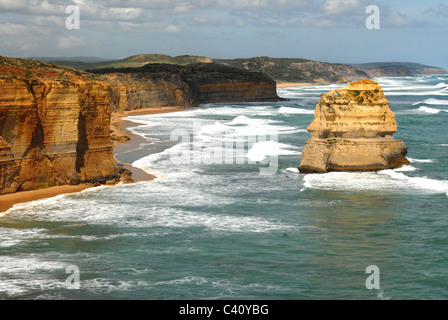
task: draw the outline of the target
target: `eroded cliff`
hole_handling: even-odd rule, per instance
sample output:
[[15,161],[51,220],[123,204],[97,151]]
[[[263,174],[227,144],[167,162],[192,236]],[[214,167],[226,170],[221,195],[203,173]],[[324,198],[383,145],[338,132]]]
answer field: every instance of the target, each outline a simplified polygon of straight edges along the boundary
[[160,64],[149,64],[139,68],[116,68],[91,70],[91,72],[102,75],[111,85],[111,92],[114,111],[129,110],[136,110],[148,107],[181,106],[196,106],[202,103],[252,101],[279,101],[276,89],[276,82],[268,76],[260,73],[250,72],[215,64],[198,64],[187,66]]
[[375,82],[366,79],[351,83],[346,87],[322,95],[315,111],[315,119],[308,128],[312,137],[307,143],[302,153],[299,170],[304,173],[320,173],[332,171],[375,171],[393,168],[397,168],[410,163],[405,157],[407,153],[407,148],[403,141],[394,140],[392,136],[397,130],[397,125],[394,114],[389,107],[389,103],[384,94],[381,86]]
[[43,188],[59,185],[85,183],[89,182],[112,183],[119,180],[118,169],[113,153],[110,137],[110,120],[111,108],[110,87],[108,83],[98,78],[50,65],[28,60],[6,58],[1,57],[0,65],[0,194]]
[[183,106],[187,107],[209,102],[240,101],[274,101],[279,99],[276,92],[276,83],[269,76],[211,64],[201,64],[185,67],[174,65],[152,65],[136,68],[101,70],[102,76],[69,68],[31,60],[0,57],[0,194],[39,189],[59,185],[87,183],[115,183],[120,180],[119,169],[113,155],[110,126],[111,113],[116,111],[135,110],[151,107]]

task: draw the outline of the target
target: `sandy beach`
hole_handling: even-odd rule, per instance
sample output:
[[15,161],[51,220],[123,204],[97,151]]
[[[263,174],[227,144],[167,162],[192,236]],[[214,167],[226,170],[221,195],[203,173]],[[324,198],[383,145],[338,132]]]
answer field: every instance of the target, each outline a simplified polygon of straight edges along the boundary
[[[114,154],[115,156],[119,154],[128,152],[139,149],[140,145],[146,141],[143,137],[134,134],[128,129],[137,126],[140,124],[122,119],[129,116],[145,115],[165,113],[176,112],[186,110],[187,108],[183,106],[174,106],[172,107],[148,108],[123,112],[119,113],[114,113],[111,118],[111,132],[114,148]],[[123,168],[132,172],[132,177],[135,182],[154,180],[156,177],[138,168],[134,167],[129,163],[121,162],[117,160],[118,165]]]
[[[114,113],[111,118],[111,136],[116,138],[113,142],[115,155],[120,153],[138,149],[141,143],[145,142],[144,138],[133,134],[127,128],[138,126],[140,124],[121,119],[128,116],[155,114],[182,111],[188,108],[181,106],[175,106],[177,107],[149,108],[118,113]],[[28,202],[57,196],[63,194],[75,193],[80,192],[92,186],[87,184],[72,186],[58,186],[40,190],[27,191],[4,195],[0,195],[0,213],[6,212],[16,204]],[[132,172],[133,182],[150,181],[155,179],[155,177],[138,168],[133,167],[131,164],[118,162],[119,167],[123,167]]]
[[314,86],[317,84],[307,83],[293,83],[286,82],[282,83],[277,83],[277,88],[287,88],[291,87],[306,86]]
[[57,196],[57,195],[64,194],[75,193],[80,192],[92,186],[90,185],[84,185],[70,186],[59,186],[46,189],[43,190],[27,191],[10,194],[0,196],[0,213],[5,212],[16,204],[28,202]]

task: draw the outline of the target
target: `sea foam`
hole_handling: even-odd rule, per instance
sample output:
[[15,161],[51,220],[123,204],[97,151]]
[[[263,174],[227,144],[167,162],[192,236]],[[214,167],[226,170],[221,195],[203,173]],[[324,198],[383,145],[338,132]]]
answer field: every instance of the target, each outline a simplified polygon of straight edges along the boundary
[[269,156],[290,155],[301,155],[298,151],[299,148],[293,146],[272,141],[265,141],[263,142],[259,142],[255,143],[246,155],[249,160],[261,162]]
[[430,98],[423,101],[420,101],[413,104],[414,105],[424,104],[433,105],[448,105],[448,100],[443,100],[432,98]]
[[419,108],[418,111],[427,113],[432,114],[439,114],[441,112],[448,112],[448,110],[443,110],[434,108],[426,107],[428,106],[423,106]]
[[279,113],[286,114],[314,114],[315,111],[313,110],[304,109],[300,108],[284,107],[280,107],[279,109]]
[[306,175],[304,178],[304,190],[309,189],[318,189],[332,191],[348,191],[352,192],[367,191],[373,191],[381,193],[441,193],[446,194],[448,191],[448,181],[437,180],[426,177],[409,177],[399,170],[385,170],[378,173],[360,173],[334,172],[318,175]]

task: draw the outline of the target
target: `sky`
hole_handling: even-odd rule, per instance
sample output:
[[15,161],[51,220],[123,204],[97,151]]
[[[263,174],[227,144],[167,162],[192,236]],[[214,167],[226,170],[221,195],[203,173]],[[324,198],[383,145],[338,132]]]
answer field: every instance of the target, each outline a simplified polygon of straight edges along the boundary
[[[111,59],[119,59],[138,54],[155,53],[171,55],[195,55],[213,58],[244,58],[262,56],[300,58],[337,63],[356,63],[394,61],[420,63],[448,68],[448,5],[446,0],[237,0],[75,0],[71,1],[53,0],[0,0],[0,55],[14,57],[60,57],[93,56]],[[379,29],[366,28],[366,20],[374,13],[365,9],[371,5],[377,6],[379,13]],[[79,7],[79,29],[67,28],[66,21],[73,22],[72,11],[66,11],[71,4]]]

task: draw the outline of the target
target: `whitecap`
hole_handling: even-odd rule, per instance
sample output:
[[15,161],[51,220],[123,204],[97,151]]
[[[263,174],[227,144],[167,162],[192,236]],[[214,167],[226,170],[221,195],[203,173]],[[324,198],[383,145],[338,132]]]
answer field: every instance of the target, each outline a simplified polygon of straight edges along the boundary
[[229,130],[229,127],[219,122],[214,123],[216,124],[208,125],[204,125],[200,127],[200,131],[197,132],[198,135],[206,134],[210,134],[223,133],[227,130]]
[[420,101],[413,104],[414,105],[424,104],[435,105],[448,105],[448,100],[443,100],[432,98],[430,98],[423,101]]
[[313,114],[316,112],[313,110],[311,110],[300,108],[284,107],[280,107],[282,108],[279,108],[278,112],[284,114]]
[[410,165],[405,165],[407,166],[404,166],[400,168],[394,169],[394,171],[399,172],[410,172],[418,170],[418,169]]
[[[393,91],[385,93],[386,96],[429,96],[427,95],[436,96],[448,96],[448,93],[439,91],[424,91],[418,92],[400,91],[402,92],[396,91]],[[416,105],[424,102],[420,102],[416,104],[413,105]]]
[[367,173],[334,172],[322,174],[309,174],[304,177],[304,187],[302,191],[308,189],[316,189],[332,191],[347,191],[351,192],[372,191],[383,193],[407,193],[411,192],[420,193],[442,193],[446,194],[448,191],[448,181],[444,181],[423,177],[411,177],[407,176],[402,172],[395,170],[385,170],[377,173]]
[[407,159],[413,163],[432,163],[435,161],[431,159],[419,159],[409,158]]
[[443,110],[428,107],[424,106],[423,106],[418,109],[418,111],[419,111],[432,114],[437,114],[441,112]]
[[389,176],[397,181],[402,181],[410,185],[408,186],[416,190],[439,193],[444,193],[448,192],[448,181],[443,181],[429,178],[425,177],[409,177],[402,173],[391,170],[385,170],[380,173]]
[[290,155],[299,155],[300,153],[297,147],[272,141],[264,141],[255,143],[246,155],[246,156],[250,161],[254,161],[261,162],[269,156]]
[[39,228],[31,229],[26,229],[4,228],[0,228],[0,233],[2,236],[0,239],[0,248],[11,247],[20,244],[24,242],[34,241],[39,239],[47,238],[47,229],[37,229]]
[[443,82],[440,83],[434,86],[437,88],[443,88],[448,87],[448,84]]

